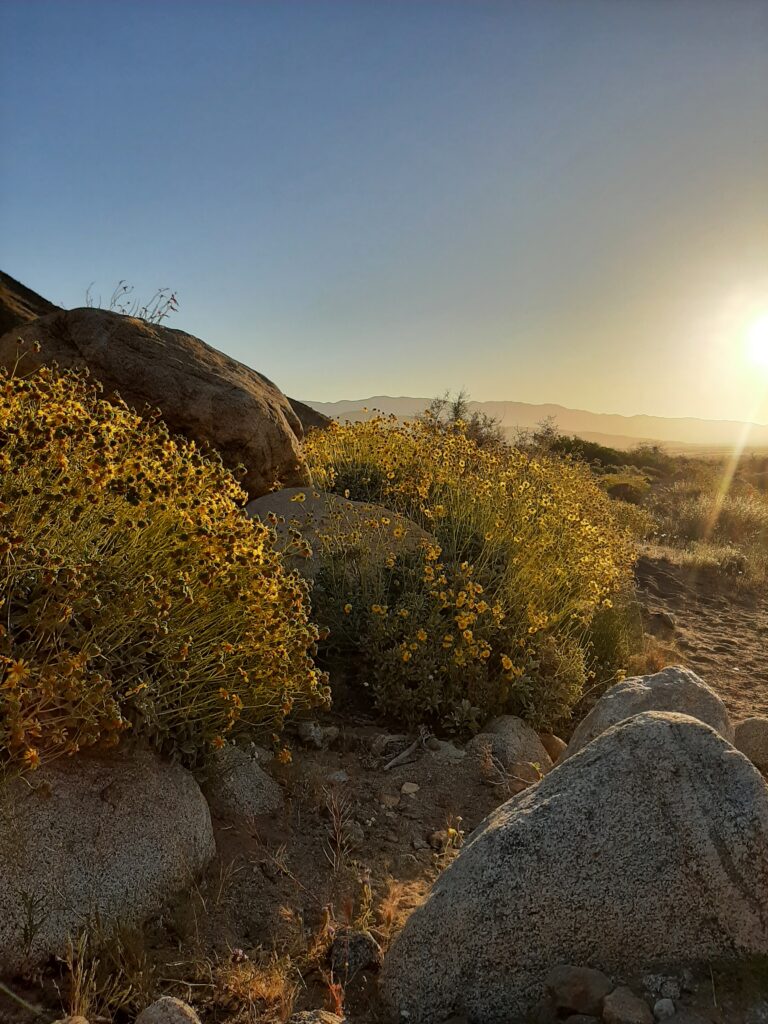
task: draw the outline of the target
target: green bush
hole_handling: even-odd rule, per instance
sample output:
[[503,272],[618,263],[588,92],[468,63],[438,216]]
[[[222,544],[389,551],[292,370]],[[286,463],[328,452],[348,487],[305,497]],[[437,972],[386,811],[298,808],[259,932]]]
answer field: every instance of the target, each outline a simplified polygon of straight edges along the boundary
[[317,486],[355,499],[374,502],[407,517],[435,537],[418,551],[371,561],[326,539],[313,597],[318,620],[330,627],[336,651],[348,660],[356,656],[380,709],[410,724],[425,720],[447,728],[462,728],[504,709],[521,713],[537,724],[550,724],[569,713],[590,670],[588,627],[596,611],[629,584],[634,554],[631,534],[617,523],[612,502],[594,481],[586,467],[545,456],[534,458],[519,450],[478,446],[456,425],[454,429],[382,419],[333,427],[310,436],[305,452]]
[[311,656],[318,633],[308,620],[306,584],[285,570],[268,529],[249,520],[241,506],[246,497],[216,457],[202,453],[192,442],[173,440],[160,422],[143,420],[123,405],[102,400],[95,386],[81,376],[45,368],[28,377],[0,374],[0,567],[2,618],[0,629],[0,758],[33,766],[43,758],[116,743],[125,734],[139,737],[159,750],[192,763],[242,730],[278,728],[292,707],[314,704],[328,696]]

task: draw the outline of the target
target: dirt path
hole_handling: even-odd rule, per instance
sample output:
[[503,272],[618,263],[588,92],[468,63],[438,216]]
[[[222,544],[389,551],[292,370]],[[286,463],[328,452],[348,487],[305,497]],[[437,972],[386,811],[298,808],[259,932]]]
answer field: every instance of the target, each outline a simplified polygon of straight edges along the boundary
[[680,662],[693,669],[720,694],[735,721],[755,715],[768,715],[768,595],[756,595],[743,591],[729,581],[697,574],[666,559],[642,556],[637,568],[637,577],[641,600],[647,609],[651,630],[662,638],[674,643],[680,655]]

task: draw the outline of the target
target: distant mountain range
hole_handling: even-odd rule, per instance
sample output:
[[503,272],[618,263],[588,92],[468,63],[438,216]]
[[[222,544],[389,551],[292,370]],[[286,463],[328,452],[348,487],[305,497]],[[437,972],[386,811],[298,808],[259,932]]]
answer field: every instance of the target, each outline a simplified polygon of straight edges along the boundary
[[[682,451],[692,448],[721,449],[744,443],[751,448],[768,449],[768,425],[726,420],[709,420],[690,417],[663,417],[644,415],[625,416],[577,410],[554,404],[534,404],[519,402],[488,401],[470,403],[470,407],[499,419],[510,438],[519,430],[531,429],[551,416],[561,432],[626,450],[641,443],[660,443],[669,449]],[[369,418],[376,411],[406,419],[416,416],[427,408],[430,400],[423,398],[376,396],[366,399],[331,402],[306,401],[307,405],[328,417],[354,421]]]

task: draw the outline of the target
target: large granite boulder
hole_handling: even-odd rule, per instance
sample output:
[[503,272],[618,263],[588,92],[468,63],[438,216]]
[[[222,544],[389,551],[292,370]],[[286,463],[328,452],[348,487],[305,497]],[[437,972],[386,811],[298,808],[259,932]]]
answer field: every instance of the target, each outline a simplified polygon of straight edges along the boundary
[[424,1024],[436,1024],[455,1013],[485,1024],[507,1024],[528,1017],[545,995],[547,975],[552,964],[580,964],[623,976],[650,972],[664,964],[708,961],[768,952],[768,788],[757,770],[712,728],[689,716],[649,711],[614,727],[486,818],[396,938],[384,965],[383,994],[391,1013]]
[[424,544],[435,544],[433,536],[408,519],[379,505],[352,501],[331,493],[320,491],[310,486],[282,489],[249,502],[245,510],[252,517],[275,526],[279,545],[285,547],[290,544],[292,531],[300,533],[311,549],[310,557],[294,559],[294,563],[307,578],[314,578],[326,555],[334,552],[356,550],[360,558],[382,560],[401,551],[414,551]]
[[116,753],[109,756],[80,756],[56,761],[24,777],[11,780],[0,786],[0,970],[13,970],[66,952],[67,940],[97,915],[106,932],[116,924],[139,925],[162,909],[165,902],[191,885],[216,852],[208,807],[195,779],[183,768],[164,763],[151,753]]
[[734,745],[751,760],[754,765],[764,774],[768,774],[768,717],[754,716],[741,721],[735,726],[735,734]]
[[[28,371],[41,364],[55,362],[63,368],[86,368],[103,384],[107,395],[117,393],[140,413],[144,408],[159,409],[171,431],[213,446],[229,468],[246,467],[242,484],[252,498],[277,487],[305,483],[309,478],[300,454],[301,424],[286,398],[270,380],[185,332],[149,323],[143,320],[95,308],[80,308],[69,311],[58,311],[14,328],[0,338],[0,365],[13,366],[19,353],[18,338],[26,343],[24,365]],[[40,352],[31,351],[34,341],[40,344]]]
[[580,750],[608,728],[637,714],[647,711],[663,711],[689,715],[711,726],[727,740],[733,743],[734,731],[726,707],[716,692],[691,670],[677,666],[670,666],[655,674],[630,678],[616,684],[608,689],[578,726],[561,758],[561,762]]

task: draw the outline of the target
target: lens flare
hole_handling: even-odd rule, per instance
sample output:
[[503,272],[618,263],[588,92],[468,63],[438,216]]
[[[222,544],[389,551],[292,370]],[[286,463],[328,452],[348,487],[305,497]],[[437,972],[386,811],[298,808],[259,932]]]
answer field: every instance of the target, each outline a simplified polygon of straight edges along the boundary
[[745,337],[747,355],[751,363],[768,368],[768,312],[754,320],[747,329]]

